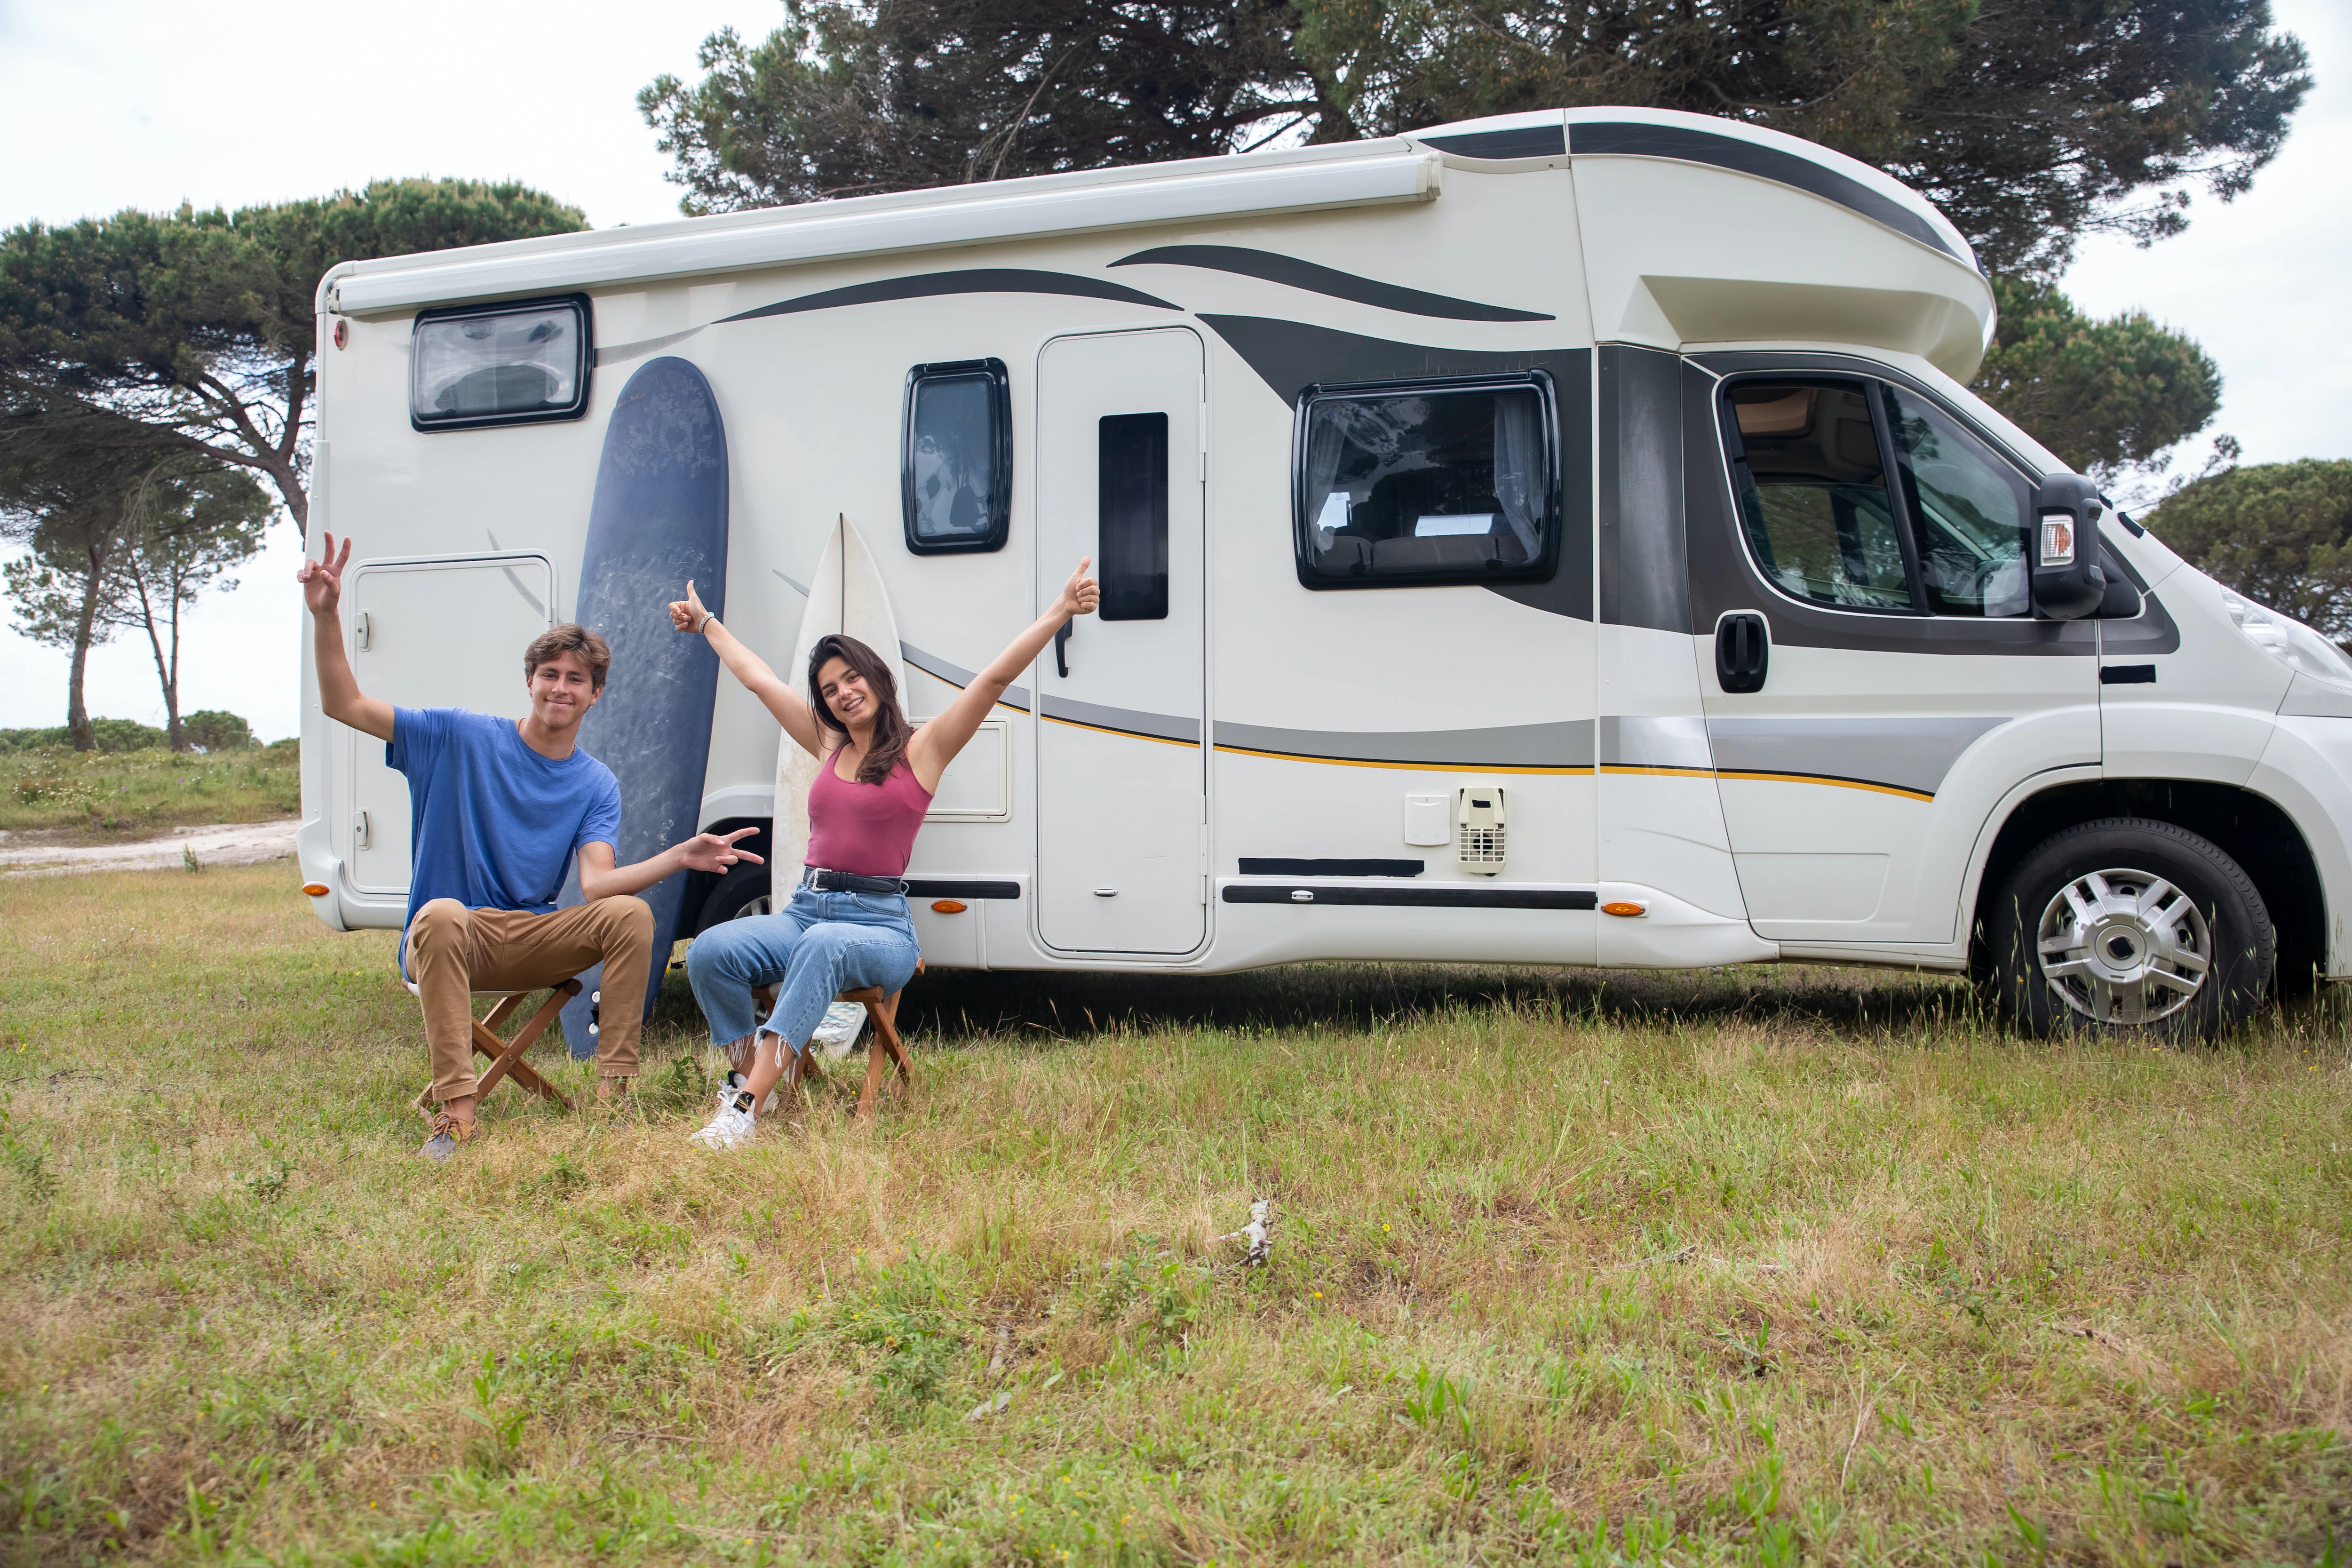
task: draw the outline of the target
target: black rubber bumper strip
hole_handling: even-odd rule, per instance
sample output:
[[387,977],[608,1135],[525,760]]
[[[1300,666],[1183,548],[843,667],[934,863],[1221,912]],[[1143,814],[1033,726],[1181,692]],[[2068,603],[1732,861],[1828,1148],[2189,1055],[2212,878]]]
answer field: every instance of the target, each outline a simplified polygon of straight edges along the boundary
[[980,900],[1018,900],[1021,895],[1020,883],[1009,880],[908,879],[908,898]]
[[1599,907],[1595,890],[1446,887],[1318,886],[1310,888],[1279,884],[1229,884],[1223,889],[1223,902],[1444,908],[1592,910]]
[[2102,666],[2100,679],[2102,684],[2155,684],[2157,680],[2157,668],[2153,663],[2143,664]]

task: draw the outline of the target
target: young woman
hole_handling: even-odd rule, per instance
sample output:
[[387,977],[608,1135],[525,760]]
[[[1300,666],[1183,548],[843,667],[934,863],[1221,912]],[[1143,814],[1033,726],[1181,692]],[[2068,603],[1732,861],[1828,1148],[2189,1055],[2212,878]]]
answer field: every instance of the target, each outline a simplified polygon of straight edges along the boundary
[[[940,715],[911,732],[887,666],[869,647],[842,635],[818,639],[805,672],[810,695],[804,700],[705,609],[689,581],[687,599],[668,605],[678,631],[704,636],[736,679],[770,710],[794,742],[823,761],[807,803],[810,829],[806,865],[789,902],[774,914],[724,922],[695,938],[688,955],[688,978],[718,1044],[734,1063],[711,1121],[691,1141],[712,1150],[732,1150],[751,1141],[756,1110],[782,1079],[788,1094],[797,1079],[802,1052],[837,992],[867,984],[896,993],[912,977],[919,955],[901,881],[915,838],[941,775],[1010,685],[1069,619],[1096,610],[1100,590],[1083,559],[1047,612],[1014,639]],[[775,1007],[759,1023],[751,988],[779,985]]]

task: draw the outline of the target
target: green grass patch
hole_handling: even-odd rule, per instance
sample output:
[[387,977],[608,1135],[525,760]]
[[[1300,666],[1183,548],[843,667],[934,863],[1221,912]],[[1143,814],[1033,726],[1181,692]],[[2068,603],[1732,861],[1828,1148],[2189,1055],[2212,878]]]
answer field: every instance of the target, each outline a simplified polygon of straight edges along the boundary
[[[502,1088],[486,1104],[487,1135],[445,1168],[414,1160],[425,1052],[384,934],[325,931],[280,865],[11,884],[0,941],[0,1561],[330,1563],[2318,1563],[2352,1535],[2352,1049],[2333,1010],[2277,1016],[2215,1050],[2021,1043],[1985,1030],[1951,984],[1853,972],[1747,969],[1660,976],[1368,965],[1308,966],[1221,979],[931,974],[903,1010],[921,1077],[869,1127],[849,1118],[860,1074],[836,1072],[732,1158],[687,1148],[709,1103],[700,1036],[679,975],[661,996],[635,1108],[562,1115]],[[1240,1270],[1234,1232],[1257,1197],[1274,1202],[1271,1263]],[[589,1070],[555,1058],[549,1070],[584,1097]]]
[[289,740],[270,745],[210,753],[173,752],[159,747],[136,751],[78,752],[63,745],[0,752],[0,832],[44,831],[64,843],[97,843],[150,837],[176,826],[262,821],[295,814],[299,808],[299,741]]

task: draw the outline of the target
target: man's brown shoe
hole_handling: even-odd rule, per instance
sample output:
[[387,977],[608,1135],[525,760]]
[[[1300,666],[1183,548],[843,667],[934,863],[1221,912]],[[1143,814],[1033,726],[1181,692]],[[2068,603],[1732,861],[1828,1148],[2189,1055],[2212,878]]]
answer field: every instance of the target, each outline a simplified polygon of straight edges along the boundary
[[461,1121],[447,1110],[440,1110],[433,1117],[431,1134],[418,1152],[421,1157],[437,1161],[448,1161],[459,1145],[470,1142],[478,1137],[480,1130],[478,1121]]

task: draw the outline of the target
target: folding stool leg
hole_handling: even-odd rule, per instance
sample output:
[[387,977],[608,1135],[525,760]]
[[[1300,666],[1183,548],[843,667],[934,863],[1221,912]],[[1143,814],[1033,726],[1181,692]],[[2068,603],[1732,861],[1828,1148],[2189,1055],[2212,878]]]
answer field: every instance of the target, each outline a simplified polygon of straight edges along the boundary
[[868,987],[840,993],[840,1000],[860,1002],[866,1006],[875,1033],[869,1047],[868,1069],[856,1112],[861,1117],[872,1116],[886,1070],[886,1058],[896,1062],[903,1080],[911,1086],[912,1074],[910,1062],[895,1027],[895,1011],[899,994],[884,994],[877,987]]
[[[562,1006],[583,988],[579,981],[574,978],[552,988],[546,1002],[509,1041],[500,1042],[492,1031],[489,1021],[501,1018],[500,1010],[494,1009],[489,1018],[475,1026],[475,1045],[496,1058],[492,1067],[478,1082],[477,1097],[486,1095],[503,1077],[511,1076],[524,1089],[572,1110],[570,1099],[521,1060],[524,1054],[559,1014]],[[519,1004],[522,997],[508,998],[508,1002]]]

